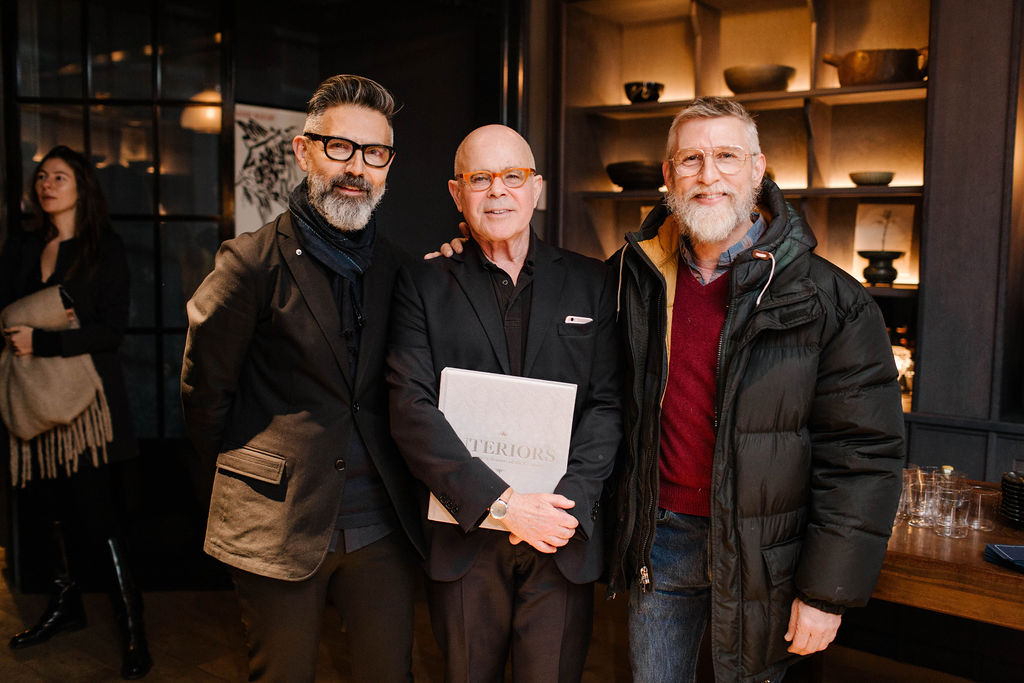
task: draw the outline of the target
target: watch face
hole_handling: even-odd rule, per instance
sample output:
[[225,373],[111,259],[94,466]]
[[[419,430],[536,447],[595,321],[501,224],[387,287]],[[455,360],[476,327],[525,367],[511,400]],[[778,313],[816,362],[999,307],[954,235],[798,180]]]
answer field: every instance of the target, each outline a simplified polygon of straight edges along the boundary
[[501,519],[506,516],[508,509],[507,503],[499,498],[490,507],[490,515],[496,519]]

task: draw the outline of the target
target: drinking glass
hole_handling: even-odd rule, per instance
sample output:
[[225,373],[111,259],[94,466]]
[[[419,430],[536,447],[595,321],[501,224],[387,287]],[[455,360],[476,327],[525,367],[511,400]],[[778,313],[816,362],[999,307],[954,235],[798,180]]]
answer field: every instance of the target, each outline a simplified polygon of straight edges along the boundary
[[969,506],[968,501],[968,488],[960,481],[945,481],[937,484],[935,488],[936,511],[933,521],[933,530],[937,535],[952,538],[963,538],[967,536],[969,528],[968,521]]
[[908,522],[910,526],[925,528],[932,526],[934,495],[934,477],[939,468],[933,465],[908,468],[909,485]]
[[969,527],[975,530],[986,531],[994,529],[995,525],[995,517],[998,506],[1000,494],[999,490],[978,486],[974,486],[969,489]]

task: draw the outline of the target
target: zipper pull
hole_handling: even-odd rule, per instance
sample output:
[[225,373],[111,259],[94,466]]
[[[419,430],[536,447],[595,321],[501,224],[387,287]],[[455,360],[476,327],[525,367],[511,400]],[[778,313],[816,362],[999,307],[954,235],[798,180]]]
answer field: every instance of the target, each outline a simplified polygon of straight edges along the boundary
[[640,584],[642,592],[646,592],[650,584],[648,569],[645,565],[640,568]]

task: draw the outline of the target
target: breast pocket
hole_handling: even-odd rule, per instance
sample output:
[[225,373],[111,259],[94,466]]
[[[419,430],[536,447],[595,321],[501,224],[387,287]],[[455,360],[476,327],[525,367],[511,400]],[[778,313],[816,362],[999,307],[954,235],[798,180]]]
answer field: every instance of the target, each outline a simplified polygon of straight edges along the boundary
[[594,332],[596,328],[596,322],[592,320],[584,322],[563,322],[558,325],[558,335],[564,337],[582,337],[591,336]]

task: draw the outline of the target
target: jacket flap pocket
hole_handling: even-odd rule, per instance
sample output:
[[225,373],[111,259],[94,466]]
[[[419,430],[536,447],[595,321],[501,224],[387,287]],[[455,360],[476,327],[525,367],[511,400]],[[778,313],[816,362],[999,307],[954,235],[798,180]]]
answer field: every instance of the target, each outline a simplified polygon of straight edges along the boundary
[[789,580],[794,575],[799,558],[802,543],[799,538],[762,549],[762,553],[768,572],[771,585],[776,586]]
[[245,447],[220,453],[217,460],[217,468],[237,474],[273,484],[279,484],[284,474],[286,459],[285,457]]

